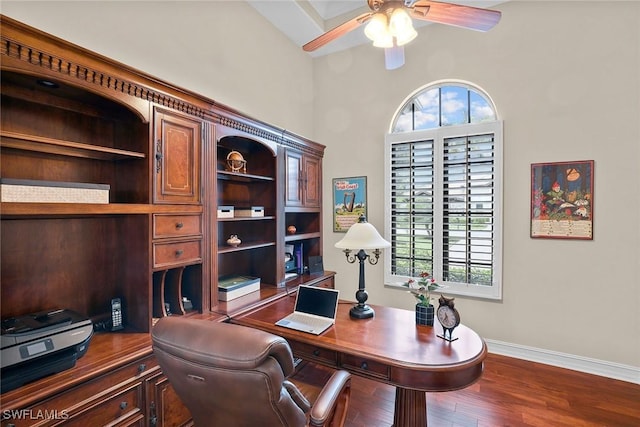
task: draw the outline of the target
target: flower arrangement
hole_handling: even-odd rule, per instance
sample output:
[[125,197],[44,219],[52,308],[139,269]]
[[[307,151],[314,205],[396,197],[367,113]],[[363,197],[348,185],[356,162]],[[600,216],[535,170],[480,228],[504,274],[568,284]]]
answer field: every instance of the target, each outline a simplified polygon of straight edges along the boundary
[[431,303],[431,292],[441,287],[443,287],[436,282],[435,278],[431,277],[429,272],[421,272],[417,281],[414,279],[410,279],[402,286],[408,287],[411,294],[418,300],[418,304],[428,307]]

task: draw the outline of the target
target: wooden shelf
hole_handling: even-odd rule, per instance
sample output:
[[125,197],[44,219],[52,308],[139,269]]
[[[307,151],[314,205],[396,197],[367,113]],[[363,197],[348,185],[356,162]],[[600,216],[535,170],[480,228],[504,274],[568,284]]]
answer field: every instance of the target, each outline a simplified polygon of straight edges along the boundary
[[226,171],[222,171],[218,170],[217,172],[219,180],[220,179],[234,181],[246,182],[253,181],[272,181],[276,180],[273,177],[240,173]]
[[237,247],[227,246],[219,247],[218,250],[219,254],[236,252],[255,249],[258,248],[271,246],[275,246],[276,243],[271,241],[265,241],[263,242],[257,242],[243,243]]
[[106,147],[57,139],[6,131],[0,131],[0,146],[9,148],[68,156],[111,161],[115,160],[136,159],[143,159],[147,156],[144,153],[129,151]]
[[292,235],[289,235],[285,236],[285,242],[290,242],[303,240],[315,238],[320,238],[322,233],[318,232],[311,232],[309,233],[304,233]]
[[[64,216],[124,215],[133,214],[170,213],[175,212],[176,205],[127,204],[121,203],[97,204],[52,203],[0,203],[0,211],[3,218],[22,216],[47,217]],[[202,206],[196,206],[180,205],[180,211],[184,213],[202,213]]]
[[222,222],[226,222],[245,221],[254,221],[267,220],[271,220],[275,219],[275,216],[265,216],[263,217],[244,217],[222,218],[217,218],[217,221]]

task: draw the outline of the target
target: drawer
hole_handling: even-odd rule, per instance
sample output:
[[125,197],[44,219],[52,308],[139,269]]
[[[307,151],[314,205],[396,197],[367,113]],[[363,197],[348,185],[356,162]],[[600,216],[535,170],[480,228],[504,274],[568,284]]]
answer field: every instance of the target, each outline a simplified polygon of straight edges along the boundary
[[344,369],[358,374],[364,376],[376,379],[388,380],[390,377],[390,370],[389,366],[382,363],[370,360],[362,357],[344,354],[341,354],[340,367]]
[[181,215],[165,214],[153,214],[153,239],[189,236],[202,236],[202,225],[201,216],[198,214],[185,214]]
[[118,418],[122,417],[133,422],[143,418],[143,380],[149,376],[160,371],[156,359],[150,356],[140,361],[130,364],[114,370],[106,374],[56,395],[51,398],[24,409],[13,410],[2,414],[2,427],[13,426],[17,427],[26,426],[47,426],[60,424],[84,426],[95,425],[106,425]]
[[332,367],[337,367],[337,352],[312,345],[289,340],[290,345],[294,354],[302,359],[315,361]]
[[334,287],[334,279],[335,278],[331,277],[322,280],[314,284],[314,286],[333,289]]
[[144,420],[144,386],[141,381],[126,388],[120,390],[107,399],[95,402],[95,404],[75,416],[71,417],[70,422],[64,425],[81,427],[92,426],[104,426],[114,424],[117,419],[119,426],[126,422],[126,425],[131,425],[138,421],[140,422]]
[[202,261],[201,240],[191,240],[187,241],[166,243],[153,243],[153,262],[154,268],[193,263],[200,262]]

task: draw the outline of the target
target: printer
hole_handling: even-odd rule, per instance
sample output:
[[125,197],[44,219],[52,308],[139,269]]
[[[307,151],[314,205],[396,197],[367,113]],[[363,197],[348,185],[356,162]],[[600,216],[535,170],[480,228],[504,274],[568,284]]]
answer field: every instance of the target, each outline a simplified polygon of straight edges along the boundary
[[93,325],[90,319],[70,310],[64,309],[45,311],[4,319],[1,323],[1,347],[0,351],[1,375],[0,387],[2,393],[19,387],[27,383],[51,374],[59,372],[73,367],[78,359],[86,353],[91,338],[93,334]]

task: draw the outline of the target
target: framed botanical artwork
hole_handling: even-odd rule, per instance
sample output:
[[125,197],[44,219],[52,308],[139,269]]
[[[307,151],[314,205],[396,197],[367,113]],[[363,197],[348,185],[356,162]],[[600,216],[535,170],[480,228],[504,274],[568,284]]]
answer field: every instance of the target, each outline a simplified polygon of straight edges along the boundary
[[594,160],[581,161],[538,163],[531,165],[531,238],[593,239],[594,203]]
[[347,178],[333,178],[333,232],[345,232],[355,223],[357,222],[361,214],[367,215],[367,181],[366,177],[351,177]]

